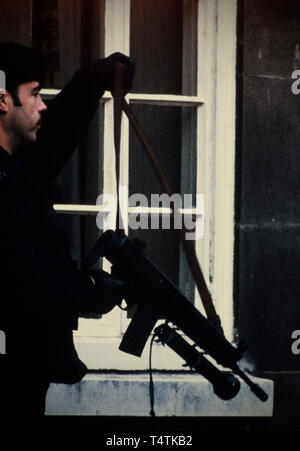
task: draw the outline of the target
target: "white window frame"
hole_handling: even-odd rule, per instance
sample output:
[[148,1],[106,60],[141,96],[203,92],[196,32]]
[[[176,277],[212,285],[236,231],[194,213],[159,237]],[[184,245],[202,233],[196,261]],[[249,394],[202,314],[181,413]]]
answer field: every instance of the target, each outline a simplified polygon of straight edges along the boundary
[[[233,253],[234,231],[234,168],[235,146],[235,84],[236,38],[236,0],[198,0],[198,55],[197,96],[142,94],[129,93],[126,98],[130,104],[138,103],[155,105],[179,105],[197,107],[197,193],[204,193],[204,238],[196,242],[196,252],[214,301],[216,309],[221,318],[226,337],[232,341],[234,336],[233,323]],[[129,370],[148,368],[148,343],[140,359],[118,351],[121,337],[129,322],[125,314],[117,308],[100,319],[80,319],[78,331],[74,333],[76,346],[79,356],[90,369],[106,369]],[[130,0],[107,0],[105,11],[105,56],[118,50],[129,55],[130,12]],[[106,92],[102,100],[105,109],[104,142],[104,180],[103,193],[116,195],[113,135],[113,104],[111,94]],[[128,160],[129,124],[127,118],[123,114],[122,125],[121,148],[120,185],[128,186]],[[164,349],[153,353],[153,367],[159,369],[182,369],[182,360],[171,351]],[[93,205],[54,205],[55,210],[59,213],[72,214],[97,214],[101,211],[105,213],[105,206]],[[196,291],[195,296],[195,305],[203,312],[200,298]],[[45,89],[42,94],[52,96],[57,91]],[[103,268],[109,271],[109,263]],[[183,0],[187,5],[190,0]]]

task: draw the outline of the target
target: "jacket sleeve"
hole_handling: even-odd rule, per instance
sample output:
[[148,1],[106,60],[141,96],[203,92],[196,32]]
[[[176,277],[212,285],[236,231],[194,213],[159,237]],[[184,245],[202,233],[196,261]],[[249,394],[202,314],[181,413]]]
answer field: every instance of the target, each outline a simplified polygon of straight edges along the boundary
[[99,104],[100,99],[104,93],[103,82],[101,75],[101,70],[100,59],[90,63],[87,67],[76,72],[73,77],[62,91],[53,99],[49,102],[48,109],[43,113],[41,127],[37,135],[37,140],[30,149],[25,149],[22,157],[24,165],[38,177],[40,182],[47,183],[51,182],[59,173],[63,166],[70,157],[87,131]]

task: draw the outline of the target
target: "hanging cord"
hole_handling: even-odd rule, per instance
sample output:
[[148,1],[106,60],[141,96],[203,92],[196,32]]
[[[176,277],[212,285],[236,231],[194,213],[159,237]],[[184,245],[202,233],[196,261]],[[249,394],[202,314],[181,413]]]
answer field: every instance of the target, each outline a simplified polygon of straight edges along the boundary
[[[124,71],[125,69],[122,64],[117,64],[113,96],[114,104],[114,135],[115,157],[116,158],[115,162],[117,201],[116,231],[120,234],[124,234],[124,224],[121,213],[119,194],[120,172],[120,153],[121,131],[122,108],[123,92]],[[155,401],[154,396],[154,389],[152,365],[152,353],[153,343],[156,336],[153,334],[150,346],[149,357],[149,387],[150,407],[151,405],[150,413],[151,417],[155,417],[154,404]]]
[[121,140],[122,107],[122,99],[124,95],[123,87],[124,83],[125,65],[118,63],[116,69],[114,84],[113,100],[114,104],[114,135],[115,157],[116,190],[117,200],[116,230],[119,234],[124,235],[124,224],[123,219],[121,214],[121,210],[119,194],[120,182],[120,162]]
[[153,334],[150,345],[149,356],[149,389],[150,405],[151,409],[150,410],[150,415],[155,418],[154,403],[155,403],[153,375],[152,364],[152,354],[153,344],[156,337],[156,336],[157,335]]

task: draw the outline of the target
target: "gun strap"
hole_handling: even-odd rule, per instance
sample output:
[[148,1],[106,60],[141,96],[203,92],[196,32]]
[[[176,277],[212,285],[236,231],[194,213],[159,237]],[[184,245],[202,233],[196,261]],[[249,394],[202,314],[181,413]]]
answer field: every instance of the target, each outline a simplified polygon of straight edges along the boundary
[[[119,165],[119,152],[121,128],[121,115],[123,110],[126,115],[136,134],[146,151],[151,160],[157,174],[164,189],[169,196],[171,196],[172,192],[165,176],[161,169],[156,156],[152,149],[146,136],[131,108],[122,95],[117,95],[115,90],[114,97],[115,120],[114,129],[116,148],[116,165]],[[197,258],[193,242],[185,239],[186,230],[183,220],[182,223],[182,227],[179,231],[179,236],[195,282],[207,317],[211,323],[212,323],[222,331],[220,318],[216,312],[211,295],[206,284],[203,273]],[[122,74],[117,67],[116,75],[117,85],[122,85],[120,81]],[[175,214],[175,205],[172,205],[173,214]],[[119,168],[117,169],[116,174],[119,178]],[[177,209],[176,214],[181,214]]]
[[120,234],[124,234],[124,225],[121,213],[121,210],[119,196],[120,170],[120,154],[121,132],[122,107],[123,89],[123,85],[125,66],[122,64],[118,63],[116,67],[116,71],[114,83],[113,102],[114,100],[114,135],[115,157],[116,188],[117,196],[117,206],[116,225],[116,229]]

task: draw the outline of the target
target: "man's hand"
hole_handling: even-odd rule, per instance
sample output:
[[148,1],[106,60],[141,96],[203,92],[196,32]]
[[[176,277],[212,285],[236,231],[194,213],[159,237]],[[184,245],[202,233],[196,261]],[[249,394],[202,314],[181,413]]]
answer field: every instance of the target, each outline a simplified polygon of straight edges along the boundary
[[111,276],[110,274],[104,271],[100,270],[90,271],[89,276],[94,285],[95,293],[95,297],[94,306],[90,307],[93,311],[95,313],[105,314],[111,311],[116,305],[120,305],[124,297],[125,291],[125,286],[124,282]]
[[135,64],[133,60],[129,57],[121,53],[117,52],[103,59],[101,59],[96,62],[96,71],[98,75],[100,80],[102,80],[102,86],[104,89],[113,93],[114,87],[116,67],[117,63],[125,65],[124,78],[124,95],[126,95],[132,88],[133,79],[135,70]]

